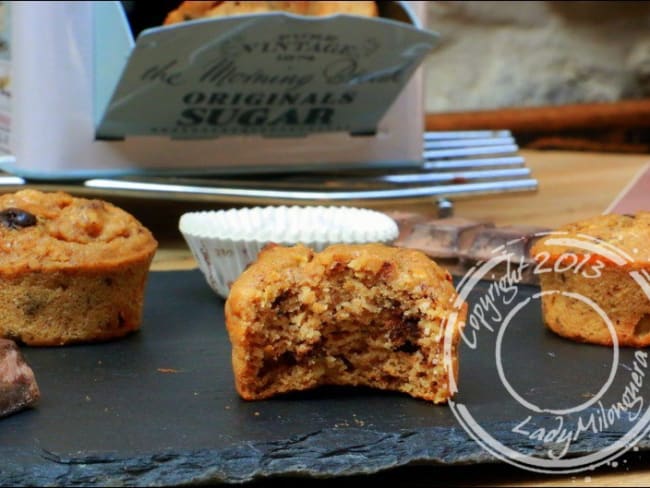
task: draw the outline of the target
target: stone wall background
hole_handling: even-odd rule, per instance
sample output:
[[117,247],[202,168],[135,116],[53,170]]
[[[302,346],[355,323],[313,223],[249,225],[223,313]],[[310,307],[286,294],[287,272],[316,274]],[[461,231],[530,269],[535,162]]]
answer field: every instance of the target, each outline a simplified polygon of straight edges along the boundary
[[650,1],[432,1],[427,3],[427,26],[441,35],[440,43],[425,61],[424,68],[426,84],[425,104],[427,112],[446,112],[528,106],[557,105],[572,103],[613,101],[650,97]]

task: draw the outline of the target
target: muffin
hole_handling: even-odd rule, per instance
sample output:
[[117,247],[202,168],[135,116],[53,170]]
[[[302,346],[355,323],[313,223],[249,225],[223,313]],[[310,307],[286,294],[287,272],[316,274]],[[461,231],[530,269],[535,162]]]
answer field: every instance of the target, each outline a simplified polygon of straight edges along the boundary
[[267,398],[281,393],[311,389],[320,385],[351,385],[403,392],[413,397],[443,404],[453,396],[458,369],[457,346],[460,331],[466,319],[466,305],[458,299],[450,274],[421,252],[378,244],[338,244],[317,253],[303,245],[267,247],[233,285],[225,307],[226,324],[232,346],[232,361],[236,388],[242,398],[252,400]]
[[175,9],[168,14],[164,21],[163,26],[196,19],[247,14],[255,14],[281,11],[297,15],[318,16],[334,15],[339,13],[372,17],[379,15],[376,2],[371,1],[233,1],[184,1]]
[[73,197],[63,192],[46,193],[33,190],[25,190],[0,196],[0,336],[31,345],[47,346],[118,338],[140,328],[145,286],[150,264],[157,248],[157,242],[149,231],[131,215],[107,202]]
[[643,288],[649,289],[646,276],[650,268],[650,212],[639,212],[634,215],[603,215],[563,226],[556,232],[541,238],[531,249],[531,255],[537,263],[535,272],[539,275],[542,292],[542,313],[545,324],[553,331],[562,336],[576,341],[611,346],[615,336],[620,346],[644,347],[650,344],[650,300]]
[[224,2],[214,1],[189,0],[181,2],[179,6],[168,13],[162,25],[168,25],[197,19],[205,17],[209,11]]
[[378,12],[377,3],[373,1],[309,1],[307,8],[307,15],[319,16],[323,16],[339,14],[343,14],[356,15],[368,17],[373,17],[378,16]]

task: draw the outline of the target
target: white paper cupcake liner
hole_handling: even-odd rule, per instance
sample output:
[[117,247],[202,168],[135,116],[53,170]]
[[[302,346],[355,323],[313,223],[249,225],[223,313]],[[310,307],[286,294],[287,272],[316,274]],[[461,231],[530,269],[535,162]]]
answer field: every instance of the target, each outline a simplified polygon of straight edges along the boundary
[[208,283],[214,291],[224,298],[228,296],[230,286],[250,263],[254,261],[262,248],[269,243],[284,245],[303,244],[319,252],[332,243],[366,243],[377,242],[390,244],[398,237],[398,227],[395,221],[384,213],[367,209],[348,207],[327,207],[269,206],[215,211],[192,212],[181,215],[178,228],[184,237]]

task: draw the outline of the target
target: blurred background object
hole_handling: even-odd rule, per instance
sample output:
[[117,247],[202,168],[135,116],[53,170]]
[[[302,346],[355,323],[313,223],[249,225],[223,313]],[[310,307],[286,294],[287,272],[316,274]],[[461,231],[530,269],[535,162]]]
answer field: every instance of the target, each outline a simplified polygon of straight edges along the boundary
[[182,0],[158,0],[155,2],[147,2],[147,5],[142,2],[137,2],[133,0],[123,0],[122,3],[135,38],[143,30],[147,28],[161,25],[169,12],[178,7]]
[[454,1],[430,1],[428,5],[428,27],[441,34],[441,42],[425,63],[427,86],[425,98],[428,130],[456,130],[502,128],[511,129],[522,147],[542,149],[566,149],[650,153],[650,1],[508,1],[504,2]]

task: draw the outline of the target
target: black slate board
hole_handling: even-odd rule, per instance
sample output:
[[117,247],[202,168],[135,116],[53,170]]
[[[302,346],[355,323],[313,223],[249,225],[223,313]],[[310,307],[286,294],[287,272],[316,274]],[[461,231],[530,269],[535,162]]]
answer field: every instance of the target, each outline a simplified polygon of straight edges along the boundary
[[[43,395],[38,407],[0,420],[0,485],[133,485],[176,484],[212,481],[240,482],[276,475],[300,475],[316,477],[363,474],[411,464],[438,464],[445,465],[491,463],[496,461],[463,431],[447,406],[437,406],[396,393],[347,388],[327,388],[256,402],[241,401],[234,390],[230,360],[230,346],[224,326],[223,303],[208,287],[199,271],[151,273],[147,291],[143,330],[117,342],[56,348],[22,348],[35,372]],[[504,369],[512,386],[530,401],[560,408],[590,396],[602,385],[613,356],[608,348],[574,344],[544,330],[538,309],[533,305],[521,310],[503,340]],[[523,415],[507,398],[494,371],[494,348],[486,339],[494,335],[482,330],[478,336],[487,346],[473,350],[465,346],[461,351],[460,391],[458,400],[473,406],[478,417],[517,448],[533,452],[539,445],[511,432],[515,421]],[[589,453],[607,444],[619,433],[610,431],[605,433],[588,433],[570,447],[570,455]],[[630,369],[633,351],[621,350],[621,375]],[[488,290],[489,282],[480,282],[469,303]],[[525,298],[538,291],[534,286],[520,286],[518,293]]]

